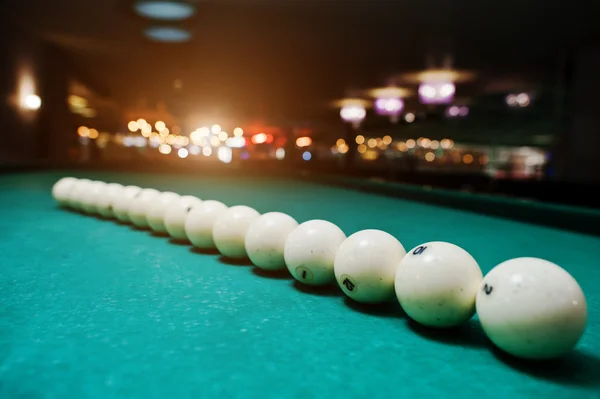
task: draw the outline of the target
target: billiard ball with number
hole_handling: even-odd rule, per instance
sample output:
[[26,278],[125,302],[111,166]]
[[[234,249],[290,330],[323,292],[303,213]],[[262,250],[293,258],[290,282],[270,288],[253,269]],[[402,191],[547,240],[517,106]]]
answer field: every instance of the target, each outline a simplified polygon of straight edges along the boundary
[[456,245],[446,242],[429,242],[420,245],[410,250],[400,263],[395,277],[395,289],[397,297],[402,307],[409,317],[423,325],[431,327],[451,327],[461,325],[470,319],[475,314],[475,300],[483,275],[478,263],[467,251]]
[[299,225],[290,233],[285,244],[284,253],[285,264],[294,278],[302,283],[310,285],[325,285],[333,282],[335,278],[334,271],[334,259],[339,247],[347,237],[339,227],[332,223],[324,220],[310,220]]
[[247,257],[245,245],[245,239],[246,233],[251,223],[259,217],[261,213],[250,207],[241,205],[231,207],[221,214],[215,221],[213,229],[213,238],[216,247],[222,255],[229,258],[238,259],[242,259]]
[[68,196],[69,192],[78,180],[73,177],[64,177],[59,180],[53,185],[52,192],[53,197],[57,203],[61,206],[68,206]]
[[206,250],[211,250],[216,248],[213,238],[213,229],[216,219],[229,208],[221,202],[213,200],[207,200],[192,208],[186,217],[184,228],[186,236],[195,247]]
[[555,264],[539,258],[516,258],[504,262],[496,266],[484,277],[477,295],[476,306],[479,319],[485,333],[497,347],[517,357],[533,359],[546,359],[560,356],[573,349],[582,336],[587,322],[587,304],[582,290],[577,282],[567,271]]
[[287,238],[294,228],[298,226],[297,221],[289,215],[279,212],[270,212],[262,215],[251,223],[246,233],[245,242],[245,246],[248,256],[254,265],[264,270],[281,270],[286,268],[284,257],[284,250]]
[[164,223],[166,229],[170,236],[177,240],[187,240],[188,238],[185,229],[185,223],[187,216],[191,209],[201,204],[202,200],[193,196],[182,196],[176,201],[170,204],[165,214]]
[[337,283],[346,295],[357,302],[368,303],[382,303],[394,298],[394,281],[397,267],[406,253],[405,249],[397,239],[388,233],[380,230],[362,230],[346,238],[339,248],[334,260],[334,271]]

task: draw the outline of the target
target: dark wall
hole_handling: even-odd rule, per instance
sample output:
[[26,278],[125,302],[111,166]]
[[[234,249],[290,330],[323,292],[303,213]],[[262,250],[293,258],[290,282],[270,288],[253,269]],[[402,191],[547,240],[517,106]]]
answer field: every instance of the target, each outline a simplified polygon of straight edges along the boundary
[[[7,18],[0,17],[0,164],[13,163],[26,163],[42,160],[65,159],[68,143],[73,139],[74,129],[74,119],[67,107],[68,60],[68,56],[63,50],[32,35],[17,26]],[[24,112],[15,103],[15,98],[19,85],[19,76],[23,70],[27,70],[33,78],[36,88],[36,94],[42,98],[42,107],[37,111]]]
[[558,141],[556,150],[557,156],[557,176],[562,180],[581,183],[600,183],[600,47],[596,44],[583,46],[574,53],[571,61],[570,88],[568,99],[568,127]]

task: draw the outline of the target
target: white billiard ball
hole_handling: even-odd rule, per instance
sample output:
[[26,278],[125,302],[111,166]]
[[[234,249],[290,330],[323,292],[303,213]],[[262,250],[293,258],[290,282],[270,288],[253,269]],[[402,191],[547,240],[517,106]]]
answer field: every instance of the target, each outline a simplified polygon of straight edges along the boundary
[[164,192],[148,206],[146,213],[146,217],[148,225],[154,232],[165,234],[167,231],[164,222],[164,217],[169,206],[178,201],[181,197],[180,195],[172,192]]
[[146,217],[146,213],[149,207],[161,194],[158,190],[147,188],[141,191],[139,195],[132,200],[128,211],[128,215],[130,220],[133,225],[139,228],[148,228],[148,223]]
[[388,301],[394,298],[394,284],[396,269],[406,252],[403,246],[395,237],[382,230],[363,230],[353,234],[344,240],[340,246],[334,260],[334,271],[337,283],[346,295],[357,302],[368,303],[380,303]]
[[169,235],[176,240],[184,241],[188,239],[185,229],[185,222],[190,210],[202,203],[202,200],[193,196],[182,196],[179,200],[171,204],[166,211],[164,219],[164,224]]
[[189,240],[195,247],[207,250],[216,249],[212,234],[215,220],[229,208],[221,202],[213,200],[202,201],[201,204],[192,208],[186,217],[185,226],[185,233]]
[[89,189],[93,182],[92,180],[86,179],[80,179],[74,184],[69,191],[68,196],[68,203],[72,209],[81,210],[81,198]]
[[213,239],[216,247],[223,256],[230,258],[238,259],[247,257],[247,253],[245,247],[245,237],[250,224],[260,216],[259,212],[252,208],[247,206],[240,205],[231,207],[222,213],[215,221],[213,229]]
[[577,282],[567,271],[555,264],[539,258],[517,258],[503,262],[491,270],[483,279],[476,300],[476,310],[484,332],[497,347],[517,357],[532,359],[546,359],[560,356],[574,348],[582,336],[587,322],[587,304],[582,290]]
[[115,183],[109,183],[103,191],[96,197],[95,204],[96,210],[99,215],[105,218],[110,218],[114,216],[112,205],[113,201],[121,194],[124,188],[121,184]]
[[78,180],[73,177],[64,177],[59,180],[53,185],[52,190],[52,195],[56,202],[61,206],[68,206],[68,196],[69,192]]
[[96,208],[95,203],[96,199],[106,188],[107,184],[103,182],[99,181],[93,181],[89,186],[88,190],[81,194],[80,199],[80,207],[85,213],[92,214],[96,213]]
[[270,212],[262,215],[252,222],[248,228],[245,239],[245,247],[249,258],[254,265],[265,270],[280,270],[286,268],[284,257],[284,250],[286,241],[289,235],[298,225],[297,221],[289,215],[279,212]]
[[481,269],[476,261],[467,251],[456,245],[446,242],[428,242],[415,247],[406,254],[400,263],[396,273],[395,284],[396,295],[402,307],[409,317],[423,325],[431,327],[451,327],[461,325],[470,319],[475,313],[475,301],[483,276]]
[[335,278],[334,271],[334,258],[340,246],[346,237],[343,231],[333,223],[323,220],[310,220],[299,225],[291,232],[287,239],[284,250],[284,257],[286,266],[294,278],[303,283],[311,285],[325,285],[333,282]]
[[137,186],[131,185],[129,186],[125,186],[121,192],[115,197],[110,206],[116,219],[123,223],[129,223],[130,221],[128,214],[128,211],[133,199],[137,197],[142,192],[142,188]]

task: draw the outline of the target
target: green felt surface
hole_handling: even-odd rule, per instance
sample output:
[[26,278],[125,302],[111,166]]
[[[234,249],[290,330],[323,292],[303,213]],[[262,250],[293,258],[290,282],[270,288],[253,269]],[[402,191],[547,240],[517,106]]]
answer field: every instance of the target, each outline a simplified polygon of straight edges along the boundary
[[547,363],[520,362],[493,349],[475,319],[463,328],[444,332],[419,327],[410,322],[395,303],[388,306],[359,306],[344,298],[339,289],[309,290],[295,283],[287,274],[267,275],[250,266],[224,262],[216,255],[200,254],[185,246],[121,224],[58,209],[49,194],[52,184],[64,174],[83,175],[70,172],[4,175],[0,177],[0,398],[140,398],[237,397],[241,398],[382,397],[433,397],[490,398],[550,397],[555,398],[600,397],[600,238],[339,188],[282,180],[222,179],[99,173],[86,173],[87,177],[151,187],[220,200],[229,205],[246,204],[262,212],[283,211],[302,221],[320,217],[336,223],[348,234],[367,228],[383,229],[395,235],[408,249],[426,241],[446,240],[464,247],[477,259],[485,273],[500,261],[519,256],[538,256],[562,265],[580,282],[589,303],[589,326],[576,351],[560,360]]

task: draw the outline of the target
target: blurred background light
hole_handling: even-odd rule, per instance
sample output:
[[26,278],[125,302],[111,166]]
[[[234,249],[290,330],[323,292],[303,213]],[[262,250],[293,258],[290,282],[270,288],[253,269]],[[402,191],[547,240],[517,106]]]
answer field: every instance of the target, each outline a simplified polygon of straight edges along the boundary
[[275,156],[277,160],[283,160],[285,157],[285,149],[283,148],[277,148],[277,150],[275,152]]
[[175,21],[187,19],[194,15],[195,11],[194,7],[190,4],[182,1],[168,0],[159,1],[157,0],[147,0],[145,1],[139,1],[134,4],[134,9],[138,15],[148,18],[154,19]]
[[188,150],[185,148],[180,148],[178,151],[178,156],[183,159],[184,157],[185,159],[188,155]]
[[242,148],[245,146],[246,142],[245,138],[241,137],[231,137],[226,140],[226,146],[230,147],[231,148]]
[[300,148],[310,146],[312,143],[312,139],[309,137],[300,137],[296,139],[296,146]]
[[42,101],[40,97],[38,95],[34,94],[30,94],[25,97],[24,101],[23,108],[34,111],[39,109],[41,107]]
[[238,127],[236,127],[233,131],[233,133],[235,137],[239,137],[243,136],[244,132],[242,128]]
[[232,152],[231,148],[227,147],[220,147],[218,150],[217,156],[220,161],[224,163],[231,163],[232,159]]
[[312,157],[312,156],[311,152],[307,151],[305,151],[302,155],[303,160],[308,161],[310,161]]
[[455,92],[455,87],[454,83],[446,81],[447,82],[441,81],[437,82],[424,82],[420,84],[418,92],[419,92],[419,97],[422,103],[427,104],[444,104],[452,102]]
[[144,34],[148,39],[159,42],[173,43],[177,43],[189,41],[191,39],[192,33],[182,28],[165,26],[154,26],[144,30]]

